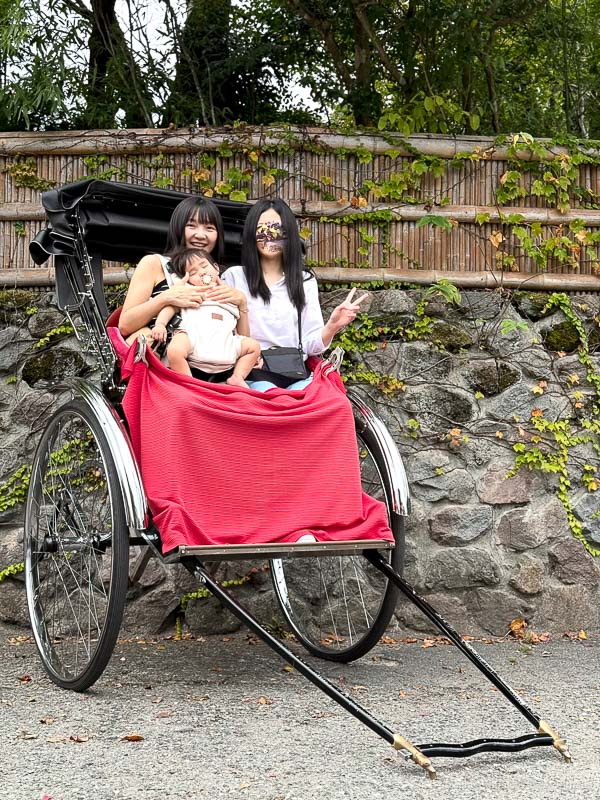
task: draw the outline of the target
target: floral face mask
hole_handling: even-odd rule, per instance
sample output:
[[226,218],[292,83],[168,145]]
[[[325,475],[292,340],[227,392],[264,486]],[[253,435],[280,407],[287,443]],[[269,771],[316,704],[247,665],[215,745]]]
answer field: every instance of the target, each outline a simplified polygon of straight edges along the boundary
[[282,250],[285,239],[287,238],[285,230],[281,223],[274,221],[259,223],[256,230],[256,241],[263,244],[265,249],[269,252],[277,252]]

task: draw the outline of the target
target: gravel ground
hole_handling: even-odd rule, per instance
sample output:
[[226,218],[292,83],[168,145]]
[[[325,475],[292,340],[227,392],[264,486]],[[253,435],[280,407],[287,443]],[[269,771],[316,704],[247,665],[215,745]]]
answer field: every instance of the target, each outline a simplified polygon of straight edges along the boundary
[[[0,799],[39,800],[46,794],[54,800],[140,800],[241,798],[249,800],[339,800],[343,798],[479,800],[489,794],[500,800],[538,800],[556,798],[595,800],[600,796],[600,637],[579,641],[563,639],[527,647],[514,642],[475,645],[482,655],[526,700],[568,740],[574,764],[566,764],[553,748],[537,748],[514,754],[483,754],[467,759],[435,759],[439,779],[431,782],[424,772],[330,700],[251,635],[243,633],[176,642],[168,640],[119,642],[108,668],[94,687],[85,694],[66,692],[53,685],[45,675],[28,632],[0,625]],[[414,741],[461,741],[492,735],[507,737],[532,732],[530,724],[452,647],[441,644],[425,648],[422,642],[381,644],[360,662],[351,665],[311,662],[388,726]]]

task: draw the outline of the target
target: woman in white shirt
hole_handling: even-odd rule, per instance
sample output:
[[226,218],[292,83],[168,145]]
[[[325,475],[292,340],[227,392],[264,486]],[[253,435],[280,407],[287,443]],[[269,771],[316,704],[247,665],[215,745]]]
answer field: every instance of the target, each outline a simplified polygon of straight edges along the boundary
[[[305,357],[321,354],[330,345],[335,334],[355,318],[366,295],[353,301],[354,289],[350,292],[345,301],[334,309],[325,324],[319,302],[316,277],[303,265],[303,249],[295,217],[288,205],[281,199],[264,199],[256,202],[250,210],[245,223],[242,242],[242,266],[231,267],[222,276],[223,281],[244,293],[248,299],[248,311],[251,336],[259,341],[262,351],[272,347],[298,347],[298,309],[300,313],[302,345]],[[276,385],[265,381],[249,382],[251,388],[263,391]],[[305,380],[293,383],[286,388],[301,389],[310,381],[310,377]]]

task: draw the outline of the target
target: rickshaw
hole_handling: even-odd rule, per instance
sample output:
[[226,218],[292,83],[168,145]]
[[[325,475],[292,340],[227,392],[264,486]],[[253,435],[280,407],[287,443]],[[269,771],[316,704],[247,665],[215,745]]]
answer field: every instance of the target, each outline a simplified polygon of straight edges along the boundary
[[[30,244],[30,254],[37,265],[54,256],[58,307],[68,316],[84,347],[98,366],[93,379],[78,377],[64,382],[69,395],[47,422],[34,456],[26,505],[24,538],[26,593],[33,634],[44,669],[57,686],[81,692],[102,676],[119,634],[129,581],[137,581],[150,558],[184,565],[203,587],[281,657],[348,712],[435,778],[432,757],[463,757],[486,751],[514,752],[537,746],[553,746],[569,761],[567,746],[553,727],[536,713],[444,618],[403,579],[404,521],[410,510],[408,482],[399,452],[386,426],[355,389],[346,390],[353,413],[362,489],[384,503],[393,541],[361,540],[322,542],[181,546],[164,554],[159,531],[153,521],[123,411],[123,398],[127,389],[110,331],[111,324],[104,291],[102,261],[134,262],[148,252],[163,252],[169,219],[185,193],[93,179],[88,179],[42,193],[48,224]],[[215,578],[211,564],[239,559],[268,560],[279,609],[296,640],[314,657],[346,663],[365,655],[379,641],[391,619],[400,593],[418,608],[532,725],[535,730],[512,739],[492,737],[456,743],[432,742],[414,745],[405,735],[393,731],[319,673],[262,624]],[[239,261],[241,233],[249,205],[216,199],[224,221],[228,263]],[[341,354],[335,349],[322,366],[323,371],[340,370]],[[134,361],[145,361],[148,349],[139,341]],[[136,546],[142,552],[130,571],[129,551]]]

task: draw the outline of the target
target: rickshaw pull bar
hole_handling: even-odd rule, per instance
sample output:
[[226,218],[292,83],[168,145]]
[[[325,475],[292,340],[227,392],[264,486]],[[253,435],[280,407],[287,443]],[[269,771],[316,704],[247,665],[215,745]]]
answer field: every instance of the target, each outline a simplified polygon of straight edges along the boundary
[[[462,745],[422,745],[423,752],[428,752],[426,747],[459,748],[455,755],[470,755],[470,752],[463,752],[461,748],[475,744],[479,750],[486,749],[523,749],[531,746],[552,745],[559,751],[566,761],[571,762],[571,757],[564,741],[554,729],[537,715],[522,699],[476,651],[428,602],[418,595],[386,561],[377,550],[365,550],[364,555],[371,564],[382,572],[429,619],[485,676],[517,709],[538,730],[538,735],[520,740],[497,740],[494,747],[494,740],[483,740]],[[482,748],[482,742],[489,742],[489,748]],[[516,747],[510,746],[511,741],[519,743]]]
[[554,745],[552,737],[536,733],[510,739],[480,739],[467,742],[450,744],[442,743],[430,743],[418,745],[419,750],[428,756],[443,757],[465,757],[475,755],[482,752],[517,752],[533,747]]
[[430,778],[437,778],[436,772],[429,758],[403,736],[394,732],[374,717],[366,710],[301,659],[271,634],[245,609],[233,598],[231,594],[209,575],[201,561],[196,558],[184,558],[181,562],[194,576],[194,577],[220,601],[222,605],[239,619],[253,632],[300,673],[361,722],[398,750],[403,750],[419,766],[425,769]]
[[406,597],[449,639],[466,655],[469,659],[507,698],[538,730],[541,719],[516,693],[475,650],[429,603],[417,594],[412,587],[408,584],[382,559],[377,551],[367,550],[363,552],[366,558],[403,592]]

